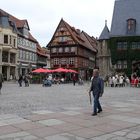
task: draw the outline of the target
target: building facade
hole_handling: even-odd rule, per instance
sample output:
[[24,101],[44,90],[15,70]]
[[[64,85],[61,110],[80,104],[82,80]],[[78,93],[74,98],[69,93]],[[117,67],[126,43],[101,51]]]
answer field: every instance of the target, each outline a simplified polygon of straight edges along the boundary
[[50,54],[51,66],[52,69],[58,68],[60,67],[73,69],[78,71],[80,76],[84,79],[88,79],[91,76],[92,70],[95,66],[97,49],[96,51],[97,40],[93,37],[90,37],[88,34],[83,31],[81,31],[72,27],[62,19],[61,20],[51,40],[47,46],[50,50]]
[[30,72],[34,69],[37,68],[37,46],[38,42],[37,41],[32,35],[30,32],[30,30],[29,25],[27,20],[21,20],[7,13],[9,17],[9,21],[10,20],[15,23],[17,30],[17,38],[18,36],[17,40],[18,54],[18,62],[17,60],[18,64],[17,63],[18,70],[18,75],[24,75]]
[[[30,32],[30,29],[27,20],[21,20],[0,9],[0,59],[0,72],[4,74],[5,80],[9,80],[11,75],[12,78],[18,78],[19,75],[24,75],[31,72],[32,70],[37,68],[40,63],[42,64],[43,63],[44,64],[39,66],[41,67],[48,65],[46,60],[47,58],[46,54],[42,53],[43,51],[44,50],[40,47],[38,41],[34,38]],[[43,58],[43,59],[41,58],[42,56]]]
[[[107,39],[105,35],[104,38],[99,38],[100,43],[106,42],[107,43],[107,47],[110,52],[111,56],[111,60],[112,70],[119,73],[124,73],[128,75],[129,76],[134,72],[135,72],[140,75],[140,50],[140,17],[139,19],[140,11],[140,7],[139,9],[140,1],[138,0],[116,0],[115,3],[112,21],[111,30],[110,30],[108,35],[106,33],[107,37],[109,35],[109,36]],[[110,71],[106,71],[107,74]],[[101,46],[103,47],[103,43]]]
[[4,13],[0,11],[0,73],[3,73],[3,76],[5,80],[10,79],[11,75],[12,77],[16,77],[18,75],[17,70],[17,32],[16,27],[15,27],[13,22],[11,21],[9,21],[8,16]]

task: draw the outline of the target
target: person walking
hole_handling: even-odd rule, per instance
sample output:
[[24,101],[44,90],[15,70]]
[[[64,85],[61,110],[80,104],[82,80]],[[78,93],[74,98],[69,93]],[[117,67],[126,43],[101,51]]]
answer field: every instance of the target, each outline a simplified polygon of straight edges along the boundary
[[73,82],[74,87],[77,79],[77,78],[75,73],[74,73],[72,78]]
[[27,75],[25,75],[24,78],[25,87],[29,87],[29,76]]
[[99,76],[99,70],[98,69],[94,69],[93,72],[93,78],[91,84],[90,91],[89,89],[89,93],[90,95],[92,91],[93,97],[93,111],[92,116],[98,115],[96,114],[102,112],[102,107],[101,107],[99,99],[102,95],[104,91],[104,82],[102,78],[100,77]]
[[18,80],[19,86],[20,87],[22,87],[22,83],[23,79],[22,75],[20,75]]
[[3,76],[0,72],[0,93],[1,95],[2,84],[4,80],[3,77]]

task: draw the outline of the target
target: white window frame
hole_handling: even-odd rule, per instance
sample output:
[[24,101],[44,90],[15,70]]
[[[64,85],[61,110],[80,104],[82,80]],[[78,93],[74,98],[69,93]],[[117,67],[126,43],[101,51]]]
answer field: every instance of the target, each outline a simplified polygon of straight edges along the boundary
[[72,65],[75,63],[75,59],[72,57],[70,58],[69,59],[69,64]]
[[54,58],[54,65],[59,65],[59,58]]

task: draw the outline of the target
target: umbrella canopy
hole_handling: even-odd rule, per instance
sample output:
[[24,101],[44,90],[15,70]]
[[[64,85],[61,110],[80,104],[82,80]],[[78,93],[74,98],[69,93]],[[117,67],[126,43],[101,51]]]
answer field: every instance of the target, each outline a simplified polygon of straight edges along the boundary
[[68,72],[73,73],[79,73],[77,71],[70,69],[68,69]]
[[51,72],[51,70],[40,68],[37,69],[32,71],[32,73],[47,73]]
[[53,72],[62,72],[67,73],[68,71],[68,69],[60,68],[53,70]]

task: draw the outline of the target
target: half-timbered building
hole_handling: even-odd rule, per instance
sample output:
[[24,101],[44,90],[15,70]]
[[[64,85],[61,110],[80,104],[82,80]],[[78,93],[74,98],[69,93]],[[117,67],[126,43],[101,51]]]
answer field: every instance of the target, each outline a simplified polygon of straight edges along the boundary
[[49,42],[47,46],[50,50],[51,68],[54,69],[60,67],[73,69],[78,71],[79,75],[84,79],[88,79],[91,75],[92,73],[92,69],[95,67],[96,63],[96,56],[97,52],[96,48],[97,42],[95,38],[90,36],[85,32],[75,28],[71,26],[66,22],[62,19],[61,20],[50,42]]

